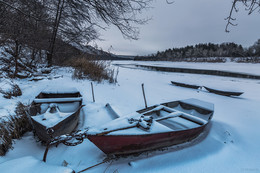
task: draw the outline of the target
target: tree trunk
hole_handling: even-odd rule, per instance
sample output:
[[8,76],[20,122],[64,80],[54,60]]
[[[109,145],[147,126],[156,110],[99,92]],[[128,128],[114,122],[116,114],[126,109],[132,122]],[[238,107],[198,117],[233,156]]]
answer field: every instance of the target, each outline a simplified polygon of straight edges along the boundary
[[30,69],[32,65],[32,63],[33,63],[35,59],[35,55],[36,53],[35,48],[32,48],[31,59],[30,63],[29,64]]
[[64,5],[64,0],[59,0],[56,12],[55,22],[54,23],[52,37],[50,41],[49,52],[47,54],[47,59],[48,67],[52,66],[53,61],[53,57],[54,47],[57,35],[58,28],[60,24],[60,21]]
[[19,44],[17,40],[15,42],[15,52],[14,56],[15,60],[15,70],[13,76],[14,77],[16,77],[18,72],[18,63],[19,49]]

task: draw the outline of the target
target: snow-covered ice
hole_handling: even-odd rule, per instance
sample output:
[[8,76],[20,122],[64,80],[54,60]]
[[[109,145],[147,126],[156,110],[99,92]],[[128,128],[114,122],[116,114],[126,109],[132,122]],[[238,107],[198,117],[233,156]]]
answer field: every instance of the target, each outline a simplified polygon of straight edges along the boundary
[[[119,67],[118,84],[110,84],[106,82],[100,84],[94,83],[95,98],[96,102],[92,102],[91,88],[90,81],[86,80],[71,80],[71,68],[63,68],[54,70],[55,74],[62,75],[64,77],[51,80],[46,79],[36,82],[23,79],[15,81],[22,89],[23,95],[10,100],[4,99],[0,93],[0,116],[7,116],[14,113],[15,103],[19,101],[26,103],[30,103],[38,93],[48,87],[57,86],[67,86],[76,87],[81,93],[83,97],[83,102],[86,106],[82,108],[81,116],[84,112],[85,117],[80,119],[83,121],[81,128],[100,126],[113,119],[110,115],[110,111],[104,106],[108,103],[119,111],[117,112],[120,117],[131,113],[144,107],[141,85],[143,82],[148,105],[153,105],[170,101],[194,98],[213,103],[215,110],[208,134],[203,140],[199,140],[193,143],[151,152],[147,152],[139,156],[131,156],[103,164],[89,170],[87,172],[179,172],[222,172],[229,173],[260,172],[260,135],[259,131],[260,113],[260,80],[203,75],[151,71],[138,69],[123,68]],[[107,156],[89,141],[85,140],[82,144],[72,147],[65,146],[61,144],[57,147],[51,147],[47,157],[46,170],[58,172],[65,172],[70,169],[79,171],[102,161]],[[27,165],[32,172],[43,165],[41,162],[31,160],[42,160],[45,147],[33,137],[33,132],[25,133],[23,138],[14,141],[13,148],[7,152],[6,156],[0,157],[0,173],[8,173],[11,169],[19,172],[23,171],[7,165],[11,163],[19,162],[19,159],[23,160],[23,166]],[[171,80],[182,81],[186,81],[206,86],[211,85],[217,88],[224,86],[237,89],[245,93],[239,97],[227,97],[213,94],[203,90],[199,91],[175,86],[170,83]],[[198,68],[212,68],[228,69],[231,71],[246,72],[258,75],[260,74],[259,64],[247,64],[225,63],[215,64],[209,67],[206,63],[189,63],[188,65]],[[65,161],[69,164],[63,171],[60,167]],[[163,64],[174,65],[179,66],[178,63],[163,62]],[[161,62],[145,62],[145,64],[162,64]],[[50,170],[48,165],[57,167]],[[130,63],[125,61],[119,63]]]

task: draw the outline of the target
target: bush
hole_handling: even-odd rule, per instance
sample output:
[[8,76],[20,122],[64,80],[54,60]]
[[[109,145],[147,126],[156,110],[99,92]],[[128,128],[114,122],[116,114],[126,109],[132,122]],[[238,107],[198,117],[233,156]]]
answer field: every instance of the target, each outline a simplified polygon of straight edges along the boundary
[[16,115],[11,115],[8,117],[4,119],[0,119],[0,137],[1,135],[0,142],[0,155],[3,156],[12,146],[12,139],[18,139],[26,132],[32,130],[32,127],[26,114],[26,108],[27,110],[28,106],[24,105],[20,102],[19,102],[16,107],[15,111]]
[[13,83],[12,82],[11,87],[9,90],[5,91],[0,89],[0,93],[2,93],[4,98],[11,99],[13,97],[21,96],[22,94],[22,92],[19,86],[19,85]]
[[84,57],[80,57],[78,58],[74,58],[68,62],[67,61],[67,65],[73,66],[75,70],[74,71],[73,78],[80,79],[84,79],[86,78],[95,81],[100,82],[103,80],[107,80],[111,83],[117,83],[117,76],[119,71],[114,69],[115,68],[111,68],[111,61],[97,60],[88,60],[88,59]]

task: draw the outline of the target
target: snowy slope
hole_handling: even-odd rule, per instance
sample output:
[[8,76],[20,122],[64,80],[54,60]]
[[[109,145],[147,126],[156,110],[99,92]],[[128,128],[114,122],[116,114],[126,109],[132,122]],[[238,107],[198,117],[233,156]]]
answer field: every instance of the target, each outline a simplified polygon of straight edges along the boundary
[[[109,84],[106,82],[99,84],[95,83],[94,86],[96,103],[92,103],[92,99],[90,81],[79,81],[71,79],[71,69],[65,68],[55,70],[57,74],[63,75],[63,78],[33,82],[25,80],[17,80],[24,94],[16,99],[6,100],[0,96],[0,109],[1,115],[7,115],[13,112],[15,102],[20,101],[27,103],[31,101],[39,92],[49,86],[59,86],[61,87],[65,85],[78,88],[82,95],[85,106],[82,111],[86,116],[82,120],[80,128],[92,126],[101,125],[110,120],[109,111],[105,108],[105,104],[109,103],[118,110],[118,115],[124,116],[144,107],[141,84],[144,83],[148,105],[152,105],[169,101],[191,98],[195,98],[214,103],[215,107],[215,111],[209,131],[204,140],[198,140],[190,144],[185,144],[178,147],[170,147],[166,149],[145,153],[137,157],[133,156],[106,163],[91,169],[87,172],[182,172],[217,172],[233,173],[242,172],[260,172],[260,135],[259,131],[260,113],[260,80],[255,80],[213,76],[205,75],[198,75],[179,73],[158,72],[135,69],[119,68],[118,84]],[[102,161],[107,156],[88,140],[86,140],[81,144],[74,147],[68,147],[61,144],[57,147],[50,148],[47,160],[47,164],[57,166],[61,166],[64,160],[68,163],[67,167],[79,171]],[[28,156],[41,160],[45,147],[33,137],[33,133],[25,133],[23,138],[15,141],[14,149],[9,151],[4,157],[0,157],[0,167],[1,173],[9,172],[4,162]],[[196,90],[177,87],[170,84],[170,80],[183,81],[205,85],[230,88],[244,91],[244,94],[239,97],[228,97],[212,94],[204,90],[197,92]],[[253,69],[251,64],[233,64],[229,65],[234,69]],[[206,67],[206,65],[201,63],[193,63],[201,67]],[[255,68],[254,73],[260,74],[260,69]],[[229,64],[222,64],[224,69]],[[24,164],[30,164],[25,159]],[[63,170],[57,169],[57,172],[63,172]],[[221,66],[221,64],[217,64],[216,68]]]

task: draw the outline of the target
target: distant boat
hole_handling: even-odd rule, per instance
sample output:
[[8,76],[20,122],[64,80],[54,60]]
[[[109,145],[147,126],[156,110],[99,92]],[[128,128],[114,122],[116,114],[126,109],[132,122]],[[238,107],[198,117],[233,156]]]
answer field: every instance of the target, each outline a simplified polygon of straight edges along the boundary
[[196,89],[197,89],[201,86],[191,84],[181,83],[179,82],[171,81],[171,83],[177,86],[189,88]]
[[208,125],[214,113],[214,105],[210,103],[201,101],[196,99],[189,99],[185,100],[175,101],[149,107],[145,109],[139,110],[135,113],[129,116],[121,117],[113,120],[99,127],[89,129],[87,138],[106,154],[121,155],[133,154],[179,144],[190,141],[200,135]]
[[213,89],[205,86],[203,86],[205,89],[212,93],[219,94],[217,95],[230,96],[241,96],[239,95],[243,94],[243,92],[239,92],[229,91],[225,91],[217,89]]
[[58,89],[54,89],[50,88],[43,91],[34,99],[32,103],[28,112],[31,120],[32,125],[36,133],[40,140],[47,142],[52,138],[58,136],[71,133],[77,126],[79,118],[79,114],[82,107],[82,99],[81,95],[78,90],[74,88]]

